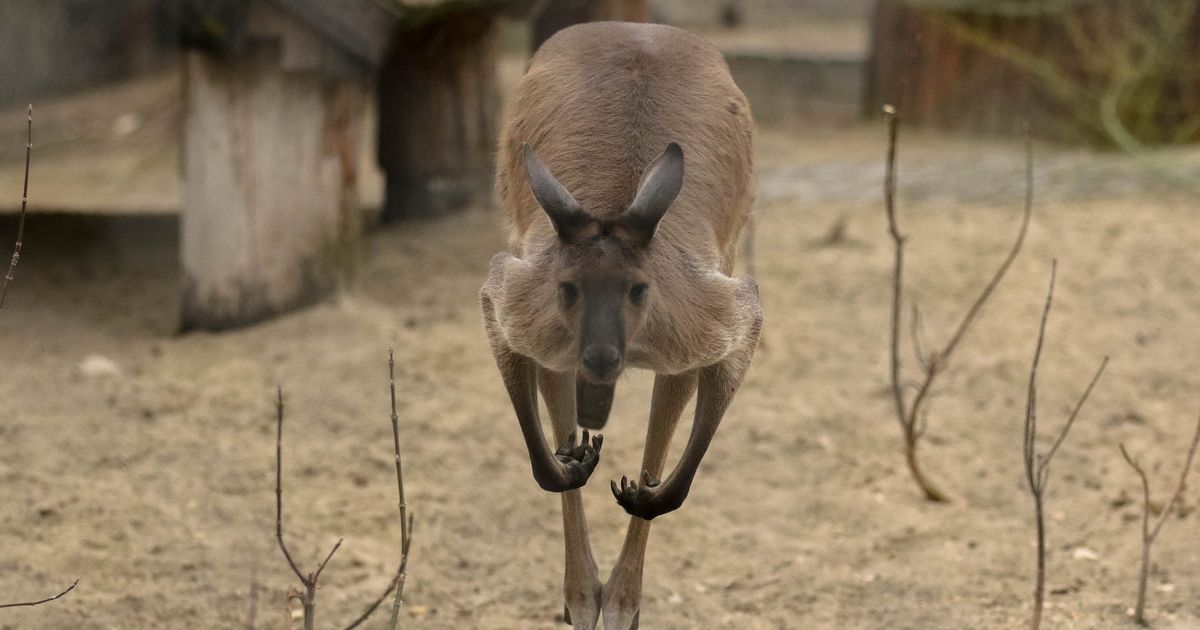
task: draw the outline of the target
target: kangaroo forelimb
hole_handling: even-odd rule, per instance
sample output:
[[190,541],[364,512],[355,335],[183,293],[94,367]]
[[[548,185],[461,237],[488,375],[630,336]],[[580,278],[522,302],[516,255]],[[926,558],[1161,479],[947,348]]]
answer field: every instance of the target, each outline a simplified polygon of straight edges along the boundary
[[630,515],[649,520],[679,508],[686,498],[699,466],[727,410],[747,371],[761,330],[762,318],[756,287],[752,279],[745,279],[744,291],[739,292],[738,301],[743,312],[748,314],[738,337],[740,342],[734,352],[719,362],[699,369],[696,410],[690,435],[679,462],[673,472],[662,482],[646,471],[642,471],[640,482],[622,477],[620,484],[611,481],[611,489],[617,501]]
[[494,356],[517,417],[528,452],[535,481],[542,489],[552,492],[563,492],[584,486],[598,463],[603,441],[602,435],[591,436],[584,430],[581,443],[575,444],[575,432],[553,453],[547,443],[539,417],[536,384],[536,364],[530,359],[514,352],[505,344],[501,336],[493,333],[495,329],[494,305],[486,293],[481,296],[486,323]]

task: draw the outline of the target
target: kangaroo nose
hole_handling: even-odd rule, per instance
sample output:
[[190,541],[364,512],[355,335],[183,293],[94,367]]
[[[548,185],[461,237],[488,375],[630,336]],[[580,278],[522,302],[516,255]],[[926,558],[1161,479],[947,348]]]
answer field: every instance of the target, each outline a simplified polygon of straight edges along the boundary
[[603,378],[609,375],[618,365],[620,361],[620,357],[619,353],[615,347],[611,345],[603,346],[592,346],[585,349],[582,357],[582,361],[586,368],[599,378]]

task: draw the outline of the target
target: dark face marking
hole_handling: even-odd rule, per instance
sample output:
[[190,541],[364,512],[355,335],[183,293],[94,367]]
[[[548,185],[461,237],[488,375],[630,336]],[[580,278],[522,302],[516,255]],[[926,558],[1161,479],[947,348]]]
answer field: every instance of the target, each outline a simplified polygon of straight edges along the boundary
[[570,330],[574,332],[578,342],[580,373],[589,381],[599,384],[613,383],[623,369],[627,339],[640,325],[651,288],[639,269],[639,253],[612,238],[599,237],[580,243],[562,245],[558,275],[559,308]]

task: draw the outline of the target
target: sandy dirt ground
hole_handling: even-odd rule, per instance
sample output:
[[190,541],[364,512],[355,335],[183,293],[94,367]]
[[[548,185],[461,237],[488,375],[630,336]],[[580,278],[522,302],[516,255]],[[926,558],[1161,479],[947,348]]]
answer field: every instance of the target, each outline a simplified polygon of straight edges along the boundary
[[[179,282],[174,221],[31,216],[24,259],[0,323],[0,600],[41,596],[80,578],[77,591],[44,608],[0,611],[0,628],[243,628],[258,583],[257,628],[297,628],[284,598],[294,581],[273,541],[274,390],[281,383],[287,393],[285,530],[300,564],[310,568],[339,536],[346,541],[325,572],[319,597],[319,627],[342,627],[385,587],[399,556],[386,376],[387,348],[396,349],[408,500],[418,519],[404,614],[410,628],[558,628],[562,621],[559,500],[538,489],[483,334],[476,293],[502,237],[493,213],[481,209],[373,232],[359,284],[335,300],[243,331],[176,334]],[[868,126],[820,131],[760,131],[756,266],[767,318],[765,340],[682,509],[655,521],[646,565],[642,628],[1017,628],[1029,616],[1034,561],[1032,507],[1021,475],[1021,421],[1026,377],[1051,258],[1059,259],[1059,289],[1042,366],[1042,417],[1052,431],[1105,353],[1114,360],[1055,463],[1047,499],[1049,539],[1047,628],[1124,628],[1134,593],[1139,545],[1139,486],[1116,449],[1124,441],[1149,467],[1157,498],[1173,483],[1200,405],[1200,229],[1193,186],[1200,178],[1197,153],[1161,153],[1146,161],[1039,147],[1038,201],[1025,250],[939,385],[923,455],[929,474],[956,498],[949,506],[922,502],[906,474],[886,386],[890,253],[880,201],[882,128]],[[910,237],[910,294],[921,303],[931,340],[943,337],[1005,250],[1017,226],[1022,192],[1019,146],[906,133],[901,146],[901,220]],[[602,575],[615,559],[627,520],[608,490],[608,480],[637,471],[648,409],[650,374],[632,372],[621,381],[600,464],[584,496]],[[1149,608],[1158,628],[1200,628],[1200,481],[1194,481],[1155,547]]]

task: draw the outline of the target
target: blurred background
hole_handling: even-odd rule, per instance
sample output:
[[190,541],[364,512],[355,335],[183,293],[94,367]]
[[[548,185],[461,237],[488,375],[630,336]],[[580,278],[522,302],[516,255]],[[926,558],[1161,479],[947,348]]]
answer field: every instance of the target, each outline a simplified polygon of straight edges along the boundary
[[[89,217],[177,217],[185,286],[181,300],[181,325],[216,329],[247,324],[320,298],[354,275],[363,226],[440,214],[490,202],[492,154],[506,100],[532,51],[559,28],[579,21],[614,19],[664,22],[695,30],[721,48],[763,129],[845,127],[873,120],[885,102],[896,105],[906,125],[994,139],[1021,135],[1028,124],[1039,138],[1136,153],[1148,146],[1181,145],[1200,140],[1200,18],[1191,0],[1112,2],[1093,0],[766,0],[356,1],[130,0],[9,0],[0,7],[0,52],[7,61],[0,73],[0,139],[10,149],[0,162],[0,185],[12,190],[22,177],[23,105],[37,101],[37,155],[33,210]],[[10,194],[0,207],[11,214],[19,199]]]
[[[386,348],[396,348],[410,507],[419,519],[405,614],[414,627],[561,628],[558,499],[537,489],[481,327],[476,296],[492,254],[507,247],[492,202],[493,155],[509,98],[537,45],[568,24],[607,19],[669,23],[697,32],[722,50],[755,115],[758,194],[738,272],[758,277],[768,318],[764,343],[683,511],[657,522],[646,569],[643,628],[1011,628],[1028,614],[1030,521],[1020,474],[1020,401],[1050,258],[1060,259],[1060,288],[1045,361],[1046,396],[1065,406],[1100,355],[1117,357],[1063,451],[1048,500],[1052,541],[1048,625],[1099,629],[1124,624],[1135,575],[1139,486],[1114,449],[1124,440],[1159,474],[1164,493],[1200,400],[1200,284],[1193,274],[1200,262],[1200,0],[0,0],[0,238],[12,239],[20,206],[27,105],[33,104],[33,151],[25,248],[0,321],[0,505],[0,593],[33,596],[80,576],[79,590],[50,606],[0,615],[0,628],[196,627],[245,627],[253,591],[262,628],[290,627],[289,573],[272,541],[273,387],[289,392],[289,536],[305,562],[341,535],[347,543],[322,580],[321,613],[329,624],[354,617],[391,577],[396,536],[385,374]],[[1023,136],[1035,137],[1035,208],[1026,248],[940,383],[923,452],[928,470],[957,500],[947,508],[920,502],[906,475],[885,380],[891,255],[882,206],[885,103],[900,111],[900,225],[910,237],[908,289],[935,341],[944,338],[1013,240],[1025,192]],[[1200,495],[1193,487],[1161,540],[1150,589],[1158,619],[1192,629],[1200,618],[1200,551],[1193,545]],[[623,379],[596,480],[631,473],[640,454],[650,378]],[[589,488],[586,500],[603,576],[627,522],[605,487]]]

